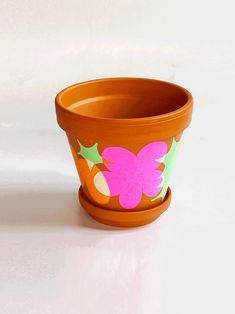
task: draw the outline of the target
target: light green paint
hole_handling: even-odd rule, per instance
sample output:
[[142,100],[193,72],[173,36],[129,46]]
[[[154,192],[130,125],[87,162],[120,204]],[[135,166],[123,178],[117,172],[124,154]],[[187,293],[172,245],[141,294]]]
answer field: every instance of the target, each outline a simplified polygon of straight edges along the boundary
[[169,151],[165,157],[163,161],[163,162],[165,165],[165,167],[163,173],[163,186],[161,192],[156,198],[152,199],[152,201],[153,201],[159,198],[163,198],[164,200],[165,195],[166,195],[170,180],[170,176],[172,171],[172,168],[174,161],[175,156],[178,150],[179,142],[176,142],[174,138],[171,147]]
[[78,142],[80,146],[80,151],[77,153],[86,159],[90,161],[95,164],[104,162],[103,161],[102,158],[97,149],[98,143],[97,143],[90,147],[87,147],[83,146],[78,140]]

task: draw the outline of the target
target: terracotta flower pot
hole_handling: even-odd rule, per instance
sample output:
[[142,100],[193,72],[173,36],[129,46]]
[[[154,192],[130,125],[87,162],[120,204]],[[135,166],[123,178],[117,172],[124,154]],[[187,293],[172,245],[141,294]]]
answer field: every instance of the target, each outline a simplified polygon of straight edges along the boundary
[[137,78],[110,78],[90,81],[74,85],[63,90],[56,97],[56,107],[57,119],[60,126],[66,132],[73,156],[81,181],[79,196],[82,207],[95,219],[106,224],[124,227],[132,227],[146,224],[154,220],[164,211],[168,208],[171,198],[171,191],[169,187],[169,180],[173,161],[183,130],[190,124],[192,113],[192,95],[185,89],[174,84],[157,80]]

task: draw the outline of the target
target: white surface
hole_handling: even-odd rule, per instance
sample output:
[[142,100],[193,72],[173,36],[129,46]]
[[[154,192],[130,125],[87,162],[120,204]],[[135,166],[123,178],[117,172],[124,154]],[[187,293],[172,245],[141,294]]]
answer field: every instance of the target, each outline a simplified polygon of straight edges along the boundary
[[[111,314],[209,314],[235,314],[235,259],[234,246],[235,232],[234,177],[234,76],[235,70],[234,7],[232,1],[112,1],[25,1],[3,1],[1,3],[0,90],[1,96],[0,117],[0,307],[3,314]],[[188,88],[196,98],[193,123],[185,133],[175,166],[172,181],[173,199],[170,209],[157,221],[149,226],[128,230],[119,230],[106,227],[93,221],[79,208],[76,195],[79,184],[65,137],[56,124],[53,101],[56,93],[62,88],[78,81],[99,77],[124,75],[155,77],[177,82]]]

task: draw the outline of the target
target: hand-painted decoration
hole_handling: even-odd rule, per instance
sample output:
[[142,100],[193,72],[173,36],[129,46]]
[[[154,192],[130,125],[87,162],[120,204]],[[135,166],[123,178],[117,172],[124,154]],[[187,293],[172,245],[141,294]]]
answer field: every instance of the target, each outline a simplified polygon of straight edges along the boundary
[[81,156],[95,164],[98,163],[102,163],[102,158],[99,153],[97,149],[98,144],[97,143],[90,147],[86,147],[84,146],[78,141],[80,148],[79,155],[81,155]]
[[161,197],[162,198],[164,199],[165,195],[166,195],[167,191],[170,181],[170,176],[172,171],[172,167],[175,156],[178,150],[179,142],[176,142],[174,138],[171,147],[169,151],[165,156],[162,162],[164,163],[165,167],[163,173],[163,186],[160,194],[158,195],[154,198],[151,200],[153,201]]
[[110,147],[105,149],[101,156],[111,163],[104,163],[109,171],[103,171],[103,174],[108,184],[110,191],[110,196],[119,196],[119,202],[122,207],[127,209],[131,209],[135,207],[140,203],[143,193],[147,196],[152,197],[156,196],[161,191],[162,177],[161,178],[162,172],[158,168],[161,163],[159,159],[165,156],[167,149],[167,145],[163,142],[154,142],[147,145],[139,151],[137,155],[134,154],[128,150],[120,147]]
[[82,185],[86,184],[87,189],[93,198],[97,203],[104,204],[109,202],[110,198],[114,197],[118,197],[119,204],[126,209],[134,209],[141,201],[143,195],[150,197],[152,201],[165,197],[169,183],[169,179],[172,166],[172,161],[176,152],[178,144],[174,139],[169,151],[166,143],[162,141],[158,141],[150,143],[143,147],[136,155],[132,152],[125,148],[119,147],[106,147],[100,155],[98,143],[90,147],[85,147],[78,141],[80,148],[78,155],[79,163],[78,167]]

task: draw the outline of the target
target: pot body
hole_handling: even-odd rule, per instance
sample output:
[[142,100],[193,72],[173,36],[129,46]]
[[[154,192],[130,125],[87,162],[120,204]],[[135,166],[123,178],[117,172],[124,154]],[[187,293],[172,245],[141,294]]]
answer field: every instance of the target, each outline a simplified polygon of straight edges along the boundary
[[61,92],[56,99],[57,118],[60,125],[66,132],[69,143],[80,179],[82,187],[79,194],[81,204],[93,217],[101,222],[112,225],[125,227],[142,225],[150,222],[158,217],[170,204],[171,193],[169,187],[169,182],[173,163],[183,131],[190,124],[192,112],[192,99],[191,94],[181,87],[170,83],[155,80],[126,78],[116,78],[91,81],[75,85]]

